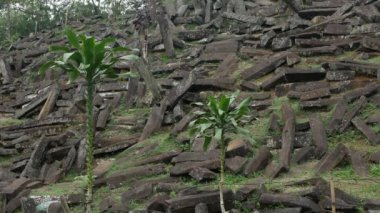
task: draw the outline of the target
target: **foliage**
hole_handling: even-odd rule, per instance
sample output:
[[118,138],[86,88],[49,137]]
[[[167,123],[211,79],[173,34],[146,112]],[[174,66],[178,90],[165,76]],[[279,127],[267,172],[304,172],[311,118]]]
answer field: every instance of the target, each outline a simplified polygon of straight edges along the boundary
[[84,17],[90,17],[95,15],[112,16],[118,16],[126,14],[130,6],[127,1],[123,0],[59,0],[61,1],[51,0],[0,0],[0,30],[0,47],[11,43],[21,36],[27,36],[40,30],[51,29],[59,26],[64,26],[67,20],[68,21],[78,20]]
[[373,177],[380,177],[380,165],[378,165],[374,164],[370,166],[370,172]]
[[[86,206],[86,212],[92,212],[91,207],[93,192],[93,185],[94,181],[93,172],[93,162],[94,160],[93,151],[94,135],[95,137],[94,129],[93,110],[94,106],[93,102],[95,89],[95,82],[103,76],[114,78],[118,77],[115,73],[112,67],[120,58],[116,57],[116,52],[121,51],[127,51],[128,49],[120,47],[112,48],[107,45],[114,42],[114,38],[107,38],[101,41],[96,41],[94,37],[88,37],[83,34],[78,35],[73,31],[69,29],[66,29],[66,35],[69,42],[69,46],[51,46],[49,51],[56,52],[63,52],[62,58],[54,61],[50,61],[40,67],[39,73],[42,74],[47,70],[53,68],[59,68],[65,71],[69,76],[69,82],[73,82],[80,77],[85,78],[87,86],[86,90],[87,94],[86,101],[86,149],[87,183]],[[135,59],[136,56],[129,55],[122,57],[125,59]]]
[[[116,78],[117,76],[112,67],[120,59],[115,56],[116,51],[126,51],[129,49],[120,47],[118,48],[111,48],[106,45],[114,42],[114,38],[107,38],[99,42],[96,41],[94,37],[88,37],[83,34],[77,36],[74,31],[66,28],[66,35],[69,41],[70,46],[51,46],[49,51],[56,52],[64,52],[62,59],[54,61],[49,61],[40,68],[40,74],[42,74],[48,69],[57,67],[67,72],[71,83],[79,77],[83,77],[88,81],[93,82],[102,76],[110,78]],[[74,47],[74,51],[70,50]]]
[[248,134],[248,131],[241,127],[244,122],[244,118],[248,117],[250,98],[244,99],[238,106],[235,102],[239,93],[238,92],[230,96],[221,95],[217,100],[215,97],[209,97],[207,106],[202,103],[198,103],[196,104],[204,110],[195,112],[199,117],[190,124],[191,129],[190,134],[193,135],[197,132],[197,136],[204,136],[204,142],[203,147],[206,151],[210,143],[213,138],[217,141],[220,147],[220,180],[219,184],[220,196],[220,205],[222,213],[226,212],[225,210],[223,198],[224,170],[226,148],[229,141],[224,139],[226,133],[235,132],[239,132],[244,134]]
[[195,103],[205,111],[199,111],[195,112],[199,117],[195,120],[190,123],[191,130],[190,133],[192,135],[198,133],[196,137],[203,136],[205,137],[204,149],[207,149],[210,143],[212,138],[216,139],[221,147],[226,147],[227,142],[223,140],[225,132],[237,132],[245,134],[249,132],[241,127],[241,123],[244,123],[244,118],[246,118],[249,111],[249,107],[250,99],[243,100],[240,104],[236,106],[235,103],[238,93],[228,96],[222,95],[218,100],[214,97],[209,97],[208,102],[206,106],[202,103]]

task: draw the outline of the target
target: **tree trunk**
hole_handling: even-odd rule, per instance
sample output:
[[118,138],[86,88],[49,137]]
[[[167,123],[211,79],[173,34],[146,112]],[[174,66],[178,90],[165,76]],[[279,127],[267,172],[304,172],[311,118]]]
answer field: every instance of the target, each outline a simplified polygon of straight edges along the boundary
[[169,24],[165,17],[165,13],[163,8],[162,5],[159,5],[157,9],[158,9],[157,14],[157,19],[160,29],[160,33],[163,40],[166,53],[168,57],[173,58],[175,57],[175,53],[174,48],[172,35],[169,26]]
[[226,212],[224,202],[223,190],[224,178],[224,172],[225,158],[226,146],[225,148],[223,133],[222,134],[221,140],[220,142],[221,146],[220,161],[220,180],[219,184],[220,198],[220,202],[221,212],[224,213]]
[[100,9],[99,5],[96,4],[94,0],[92,0],[92,3],[94,10],[95,15],[99,15],[100,13]]
[[87,142],[86,146],[87,150],[86,160],[87,172],[87,186],[86,201],[86,205],[85,207],[86,213],[92,213],[91,206],[93,195],[93,185],[94,181],[93,174],[93,161],[94,159],[93,154],[94,130],[93,106],[94,92],[94,83],[91,78],[91,80],[87,80],[87,89],[86,112],[86,116],[87,114],[86,123],[87,121],[86,128]]
[[152,92],[153,96],[153,101],[155,102],[161,100],[161,90],[156,80],[153,76],[151,72],[148,68],[148,66],[144,60],[142,59],[140,59],[135,62],[134,62],[133,66],[139,74],[144,80],[149,90]]
[[12,28],[11,15],[11,2],[6,3],[8,4],[7,7],[7,21],[8,23],[7,36],[10,43],[12,39],[12,33],[11,26]]

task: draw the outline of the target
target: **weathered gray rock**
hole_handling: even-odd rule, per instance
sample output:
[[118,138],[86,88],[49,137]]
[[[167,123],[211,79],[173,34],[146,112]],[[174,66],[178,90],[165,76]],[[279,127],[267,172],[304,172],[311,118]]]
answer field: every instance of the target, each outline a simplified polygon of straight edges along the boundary
[[285,194],[277,194],[263,193],[260,197],[260,198],[259,202],[264,205],[283,204],[281,205],[290,206],[297,206],[301,207],[305,209],[311,210],[314,212],[318,212],[322,211],[321,207],[319,206],[311,200],[307,198],[303,197]]
[[129,180],[133,178],[137,178],[149,175],[156,175],[161,174],[165,172],[165,166],[161,164],[157,164],[155,165],[146,165],[138,167],[134,167],[127,169],[128,170],[118,172],[107,177],[103,179],[100,179],[95,182],[95,185],[101,185],[105,183],[111,188],[116,188],[121,186],[124,182]]
[[260,44],[261,47],[267,47],[271,45],[271,41],[275,38],[276,34],[272,29],[271,31],[270,31],[266,33],[261,37]]
[[372,115],[370,115],[366,118],[365,122],[368,124],[373,124],[380,123],[380,115],[374,114]]
[[254,184],[248,184],[243,186],[236,191],[236,195],[235,196],[238,201],[243,201],[247,200],[250,196],[254,195],[258,197],[267,190],[263,184],[256,184],[252,183]]
[[271,132],[278,133],[281,131],[279,120],[279,118],[277,114],[276,113],[272,113],[269,120],[268,130]]
[[209,145],[207,149],[205,151],[204,142],[204,138],[197,138],[193,141],[191,149],[192,152],[201,152],[214,150],[218,148],[218,144],[216,140],[212,140]]
[[181,153],[178,151],[169,151],[171,152],[166,152],[161,154],[149,157],[146,158],[142,160],[140,160],[134,163],[134,165],[139,166],[139,165],[143,165],[153,163],[167,163],[172,162],[170,161]]
[[374,64],[354,61],[344,60],[346,61],[330,62],[321,65],[326,69],[331,70],[355,71],[357,75],[358,74],[366,75],[370,76],[377,77],[377,74],[378,66]]
[[356,118],[353,118],[351,122],[352,122],[357,129],[364,134],[372,145],[376,145],[380,143],[380,139],[379,135],[377,135],[375,131],[370,128],[370,127],[365,124],[365,122],[358,117],[354,117]]
[[220,151],[218,150],[210,150],[212,151],[204,152],[183,152],[174,157],[171,162],[174,163],[188,162],[193,161],[193,162],[210,160],[214,160],[219,158],[219,155]]
[[228,12],[224,12],[222,15],[224,18],[231,19],[242,22],[250,24],[258,25],[262,25],[264,23],[264,19],[262,17],[258,16],[252,16],[241,14]]
[[322,47],[304,48],[300,48],[296,50],[295,51],[301,56],[309,57],[313,56],[328,55],[333,55],[340,54],[342,50],[336,46],[322,46]]
[[317,99],[325,98],[330,96],[331,94],[329,88],[320,88],[322,89],[317,89],[313,91],[305,92],[300,95],[300,100],[303,101],[307,101]]
[[349,149],[348,155],[350,158],[350,160],[355,172],[358,176],[365,177],[369,176],[369,167],[366,160],[365,160],[360,152],[356,151],[351,149],[350,151]]
[[256,79],[269,73],[273,71],[278,67],[285,63],[288,53],[284,52],[286,53],[279,53],[270,58],[271,59],[261,61],[260,63],[249,68],[248,68],[242,72],[241,77],[245,80],[247,80]]
[[264,209],[259,212],[261,213],[300,213],[302,212],[302,208],[278,208],[276,209]]
[[346,71],[340,70],[338,71],[328,71],[326,74],[326,79],[330,81],[343,81],[350,80],[354,79],[356,74],[355,71]]
[[287,171],[289,170],[282,165],[278,163],[273,160],[272,160],[265,169],[264,171],[264,175],[267,177],[272,179],[277,177],[282,173]]
[[285,102],[282,106],[282,112],[285,125],[282,132],[282,145],[280,153],[280,157],[281,165],[288,169],[290,165],[291,157],[292,152],[294,147],[295,127],[295,117],[294,112],[290,104]]
[[269,150],[266,146],[262,146],[254,156],[254,158],[250,159],[244,169],[244,175],[247,176],[248,176],[254,172],[256,172],[265,168],[268,164],[272,155]]
[[201,79],[198,79],[194,82],[193,87],[196,90],[229,90],[231,91],[235,89],[234,85],[235,81],[235,79],[231,78],[205,78]]
[[339,126],[340,126],[344,116],[348,109],[348,104],[346,100],[344,99],[340,101],[339,101],[335,108],[331,117],[331,119],[328,124],[327,129],[328,133],[332,134],[333,133],[338,130]]
[[40,107],[47,99],[49,95],[49,93],[47,92],[41,92],[43,93],[39,94],[34,98],[31,101],[28,105],[21,109],[17,111],[15,117],[18,118],[22,118],[26,116],[31,112],[38,107]]
[[227,56],[218,67],[216,72],[218,76],[223,76],[227,77],[232,75],[233,73],[238,67],[239,58],[238,58],[236,54],[231,54]]
[[274,38],[272,42],[272,46],[271,46],[273,51],[282,51],[288,49],[292,47],[292,41],[289,37],[285,37],[283,38]]
[[209,212],[208,209],[207,205],[204,203],[199,203],[201,204],[197,204],[195,208],[195,213],[207,213]]
[[354,7],[354,10],[355,14],[359,16],[368,23],[380,23],[380,13],[378,9],[373,5],[366,5],[364,6],[358,6]]
[[244,157],[249,153],[252,151],[252,145],[247,141],[243,139],[235,139],[229,143],[226,149],[226,155],[229,157],[239,156]]
[[7,84],[11,83],[12,78],[11,71],[9,65],[5,60],[0,58],[0,76],[2,80],[2,84]]
[[129,202],[132,200],[139,200],[144,199],[152,194],[153,190],[153,185],[149,183],[145,184],[141,184],[140,186],[132,188],[125,192],[121,194],[121,200],[123,204],[123,205],[127,207]]
[[372,33],[379,32],[380,28],[380,23],[367,23],[369,24],[365,24],[358,26],[354,27],[352,31],[351,30],[351,34],[357,34],[368,33]]
[[44,137],[45,136],[41,137],[37,143],[37,145],[33,152],[29,161],[21,175],[24,177],[33,178],[38,178],[40,174],[40,170],[44,162],[45,155],[47,151],[48,146],[51,141]]
[[316,165],[315,170],[316,173],[319,174],[323,172],[329,171],[336,167],[340,163],[344,160],[348,153],[348,151],[347,147],[340,143],[335,149],[333,152],[326,154],[324,158]]
[[344,96],[344,98],[348,101],[353,101],[361,97],[362,96],[367,96],[367,97],[377,92],[380,88],[380,83],[373,82],[375,83],[368,84],[367,86],[363,87],[347,92]]
[[[168,206],[166,210],[175,213],[191,213],[195,211],[195,206],[199,204],[200,203],[204,203],[206,204],[208,208],[210,213],[215,212],[219,212],[220,210],[219,196],[219,192],[211,192],[209,193],[204,193],[193,195],[184,196],[166,200],[166,202]],[[225,205],[226,210],[230,210],[232,208],[233,204],[233,196],[234,198],[232,191],[224,191],[223,193],[224,197]]]
[[247,161],[247,159],[243,157],[237,156],[236,156],[232,158],[227,158],[225,161],[225,165],[227,169],[236,174],[237,173],[238,173],[242,170],[244,166]]
[[201,39],[209,37],[211,34],[212,36],[213,31],[209,30],[188,30],[184,31],[180,31],[178,34],[179,38],[184,40],[187,41],[192,41],[201,40]]
[[208,169],[199,167],[195,167],[197,168],[193,168],[190,172],[189,175],[199,182],[213,180],[217,178],[217,174],[213,172]]
[[239,45],[237,41],[233,39],[228,39],[230,40],[225,40],[213,42],[209,44],[207,44],[203,52],[200,57],[201,61],[207,61],[205,62],[212,61],[222,61],[231,54],[232,54],[236,53],[238,49],[238,45]]
[[298,164],[305,162],[314,157],[315,153],[315,149],[313,147],[309,146],[301,148],[300,149],[295,151],[292,161]]
[[195,162],[188,162],[178,163],[173,167],[171,168],[170,173],[171,176],[176,176],[188,174],[192,170],[195,168],[199,167],[206,168],[212,170],[214,170],[220,168],[220,164],[219,159],[213,159],[215,160],[210,160]]
[[349,126],[351,122],[351,121],[356,115],[360,110],[363,106],[364,107],[367,102],[367,100],[363,95],[360,99],[354,102],[352,107],[346,112],[342,119],[342,123],[339,129],[339,132],[344,132]]
[[371,50],[380,51],[380,41],[378,39],[369,37],[368,38],[367,36],[363,38],[361,43],[363,47]]
[[327,142],[328,143],[327,139],[327,135],[321,119],[319,115],[315,115],[310,118],[310,125],[312,133],[313,141],[316,147],[315,152],[317,158],[321,158],[326,152],[328,148]]
[[328,24],[324,29],[323,33],[329,35],[346,35],[350,33],[352,29],[353,28],[349,25],[345,24],[336,24],[330,23],[332,24]]

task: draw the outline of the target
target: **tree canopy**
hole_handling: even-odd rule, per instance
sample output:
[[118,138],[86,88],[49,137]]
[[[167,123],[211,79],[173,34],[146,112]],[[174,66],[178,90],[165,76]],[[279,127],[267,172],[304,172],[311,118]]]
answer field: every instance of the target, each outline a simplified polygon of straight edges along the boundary
[[68,21],[77,20],[83,17],[87,17],[95,15],[104,15],[108,16],[112,15],[116,17],[125,14],[128,9],[134,6],[136,2],[142,2],[138,0],[60,0],[2,0],[0,3],[0,29],[5,29],[0,31],[0,47],[11,43],[21,36],[26,36],[34,32],[45,29],[50,29],[59,25],[63,25]]

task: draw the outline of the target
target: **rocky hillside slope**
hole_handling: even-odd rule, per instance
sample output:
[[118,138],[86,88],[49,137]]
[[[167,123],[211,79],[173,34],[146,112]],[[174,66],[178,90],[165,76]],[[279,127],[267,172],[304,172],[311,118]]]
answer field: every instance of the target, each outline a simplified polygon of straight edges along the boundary
[[[306,1],[301,5],[297,1],[231,0],[225,6],[222,1],[193,1],[169,0],[164,3],[176,47],[176,58],[166,57],[159,30],[152,26],[149,30],[149,68],[161,86],[162,101],[155,102],[142,79],[121,77],[117,80],[106,79],[97,85],[95,102],[96,108],[96,184],[94,205],[97,212],[219,212],[219,195],[217,189],[219,167],[217,143],[203,151],[203,138],[190,138],[187,128],[189,122],[195,118],[193,103],[207,100],[207,96],[215,96],[241,90],[240,98],[251,97],[251,122],[245,128],[250,131],[250,136],[228,134],[230,142],[227,150],[225,200],[227,209],[233,212],[330,212],[332,207],[331,182],[335,188],[335,206],[339,212],[378,212],[380,206],[380,1],[322,0]],[[84,82],[80,81],[67,85],[67,77],[60,72],[49,72],[44,76],[37,76],[36,71],[44,62],[56,56],[48,52],[49,45],[66,43],[61,27],[21,39],[0,53],[0,212],[35,212],[36,208],[49,208],[49,212],[61,212],[60,196],[65,196],[72,212],[82,212],[83,207],[85,158],[84,119]],[[115,20],[108,20],[101,17],[85,18],[69,25],[77,31],[93,35],[100,39],[111,36],[116,38],[115,46],[139,47],[140,41],[133,26],[134,14]],[[130,64],[119,63],[115,68],[121,74],[130,70]]]

